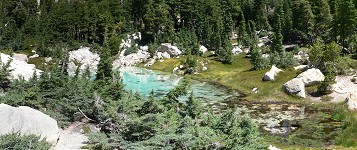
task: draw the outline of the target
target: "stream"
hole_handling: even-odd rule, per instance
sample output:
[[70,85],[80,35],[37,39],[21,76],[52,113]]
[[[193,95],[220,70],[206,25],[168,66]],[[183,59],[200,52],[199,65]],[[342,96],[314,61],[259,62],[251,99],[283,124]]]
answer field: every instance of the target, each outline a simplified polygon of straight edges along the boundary
[[[218,86],[204,82],[192,80],[189,92],[193,92],[196,97],[203,102],[206,108],[211,108],[215,112],[231,108],[237,109],[241,115],[249,116],[251,118],[258,124],[261,131],[270,135],[276,135],[282,137],[287,137],[292,134],[294,134],[300,138],[311,140],[320,140],[327,145],[332,144],[331,142],[341,128],[341,123],[332,119],[333,111],[330,109],[326,109],[297,103],[277,102],[256,102],[245,100],[236,92],[232,92]],[[149,96],[149,94],[153,89],[155,97],[161,97],[181,82],[182,77],[167,73],[136,67],[128,67],[120,69],[121,76],[127,90],[132,90],[132,92],[137,92],[144,96]],[[180,100],[184,101],[188,97],[180,97]],[[313,136],[309,135],[313,133]]]

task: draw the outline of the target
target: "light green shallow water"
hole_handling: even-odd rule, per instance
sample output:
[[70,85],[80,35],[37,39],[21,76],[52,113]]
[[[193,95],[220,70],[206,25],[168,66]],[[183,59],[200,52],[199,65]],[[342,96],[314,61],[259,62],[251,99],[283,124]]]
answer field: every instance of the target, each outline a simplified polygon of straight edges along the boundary
[[[180,83],[182,79],[182,77],[167,73],[157,71],[149,70],[144,68],[134,67],[125,67],[120,69],[120,73],[122,78],[125,85],[125,89],[129,91],[137,92],[144,96],[148,96],[151,91],[154,91],[156,97],[160,97],[164,95],[171,89],[172,89]],[[223,89],[207,83],[194,80],[193,79],[191,87],[189,91],[193,91],[195,96],[200,99],[204,101],[221,101],[229,97],[231,95],[227,91]],[[182,100],[185,98],[181,98]]]

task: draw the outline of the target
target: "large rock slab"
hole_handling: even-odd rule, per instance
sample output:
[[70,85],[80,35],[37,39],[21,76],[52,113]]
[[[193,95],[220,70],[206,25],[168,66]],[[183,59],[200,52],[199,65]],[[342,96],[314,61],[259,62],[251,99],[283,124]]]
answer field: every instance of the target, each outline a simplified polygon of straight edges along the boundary
[[1,53],[1,60],[3,64],[5,64],[11,60],[10,66],[9,69],[13,71],[10,72],[11,76],[10,79],[17,79],[22,78],[26,80],[28,80],[32,77],[35,71],[38,76],[43,72],[40,70],[36,69],[36,66],[32,64],[28,64],[27,62],[16,59],[13,59],[11,56]]
[[274,65],[273,65],[269,71],[265,73],[264,78],[263,76],[263,81],[274,81],[276,76],[279,72],[282,72],[282,70],[278,68]]
[[324,81],[325,77],[322,72],[318,69],[314,68],[310,69],[308,69],[308,70],[298,75],[297,78],[301,79],[304,82],[305,86],[312,86],[317,84],[323,81]]
[[165,52],[169,53],[171,57],[175,57],[181,55],[182,53],[181,49],[180,51],[178,47],[174,46],[169,43],[162,43],[158,50],[158,51],[163,53]]
[[41,139],[46,138],[46,141],[52,144],[52,145],[56,145],[57,141],[59,137],[59,130],[57,125],[57,121],[45,114],[41,112],[26,106],[14,107],[4,104],[0,104],[0,135],[9,134],[7,133],[17,132],[23,135],[28,135],[33,134],[37,135],[41,137]]
[[294,94],[300,97],[304,98],[306,97],[305,90],[305,86],[304,82],[300,79],[299,78],[295,78],[287,82],[283,85],[284,90],[289,94]]

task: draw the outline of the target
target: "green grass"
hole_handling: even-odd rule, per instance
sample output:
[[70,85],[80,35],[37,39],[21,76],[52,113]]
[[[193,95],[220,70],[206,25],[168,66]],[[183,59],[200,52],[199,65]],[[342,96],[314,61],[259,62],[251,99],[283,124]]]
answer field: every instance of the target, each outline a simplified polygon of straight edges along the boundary
[[[276,81],[270,82],[263,82],[262,79],[264,75],[269,69],[256,71],[250,69],[252,68],[249,58],[244,58],[244,55],[239,55],[235,57],[235,62],[232,64],[222,64],[221,62],[217,61],[215,57],[199,57],[198,60],[208,63],[207,66],[208,70],[203,72],[199,72],[199,74],[193,75],[193,78],[198,80],[207,81],[223,85],[233,90],[237,90],[246,96],[246,98],[250,100],[263,101],[269,100],[278,101],[300,101],[296,97],[285,94],[281,86],[286,82],[297,76],[299,72],[292,69],[285,70],[278,75]],[[153,66],[147,67],[151,69],[164,71],[168,72],[172,72],[173,68],[181,64],[181,60],[186,57],[181,57],[181,59],[173,59],[168,59],[163,62],[156,62]],[[260,91],[256,94],[252,94],[251,90],[256,87]]]

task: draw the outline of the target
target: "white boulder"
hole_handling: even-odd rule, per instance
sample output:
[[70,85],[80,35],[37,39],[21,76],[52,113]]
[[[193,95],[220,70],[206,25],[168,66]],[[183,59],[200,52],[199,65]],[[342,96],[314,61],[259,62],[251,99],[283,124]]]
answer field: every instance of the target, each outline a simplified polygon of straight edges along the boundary
[[53,145],[56,145],[59,137],[59,130],[57,125],[57,121],[45,114],[41,112],[26,106],[14,107],[4,104],[0,104],[0,123],[1,121],[0,128],[0,135],[9,134],[7,133],[17,132],[22,135],[27,135],[34,134],[40,136],[43,140],[43,138],[47,138],[45,140]]
[[202,69],[202,71],[206,71],[208,68],[205,66],[203,66]]
[[285,92],[287,92],[289,94],[294,94],[300,97],[304,98],[306,97],[305,92],[305,87],[304,83],[301,79],[297,78],[295,78],[287,82],[283,85]]
[[347,105],[348,103],[348,108],[351,110],[357,110],[357,91],[355,91],[350,93],[349,93],[346,99]]
[[199,49],[199,51],[203,54],[209,50],[204,46],[202,44]]
[[265,73],[264,78],[263,76],[263,81],[274,81],[276,76],[279,72],[282,72],[282,70],[278,68],[274,65],[273,65],[269,71]]
[[304,82],[305,86],[310,86],[318,84],[320,82],[324,81],[325,77],[322,72],[318,69],[314,68],[310,69],[308,69],[308,70],[298,75],[297,78],[301,79]]
[[171,57],[175,57],[181,55],[182,53],[182,51],[177,48],[179,47],[174,46],[169,43],[162,43],[158,50],[158,51],[163,53],[165,52],[169,53]]

